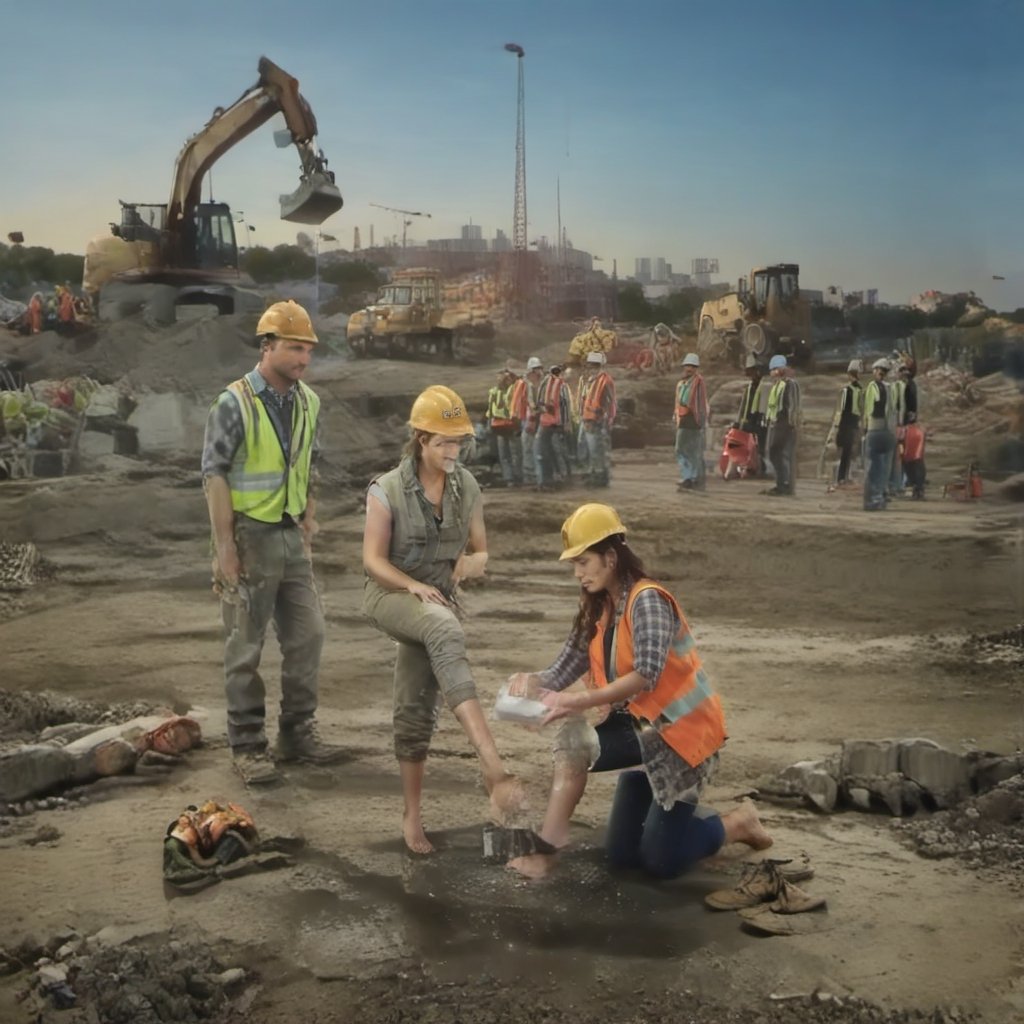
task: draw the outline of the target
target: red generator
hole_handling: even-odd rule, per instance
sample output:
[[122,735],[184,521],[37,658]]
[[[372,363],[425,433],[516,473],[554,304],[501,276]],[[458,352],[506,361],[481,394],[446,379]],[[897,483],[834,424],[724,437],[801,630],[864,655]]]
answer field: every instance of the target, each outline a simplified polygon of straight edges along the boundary
[[725,480],[757,476],[760,471],[760,458],[756,436],[752,433],[741,430],[737,427],[730,427],[725,435],[723,449],[719,462],[719,471]]

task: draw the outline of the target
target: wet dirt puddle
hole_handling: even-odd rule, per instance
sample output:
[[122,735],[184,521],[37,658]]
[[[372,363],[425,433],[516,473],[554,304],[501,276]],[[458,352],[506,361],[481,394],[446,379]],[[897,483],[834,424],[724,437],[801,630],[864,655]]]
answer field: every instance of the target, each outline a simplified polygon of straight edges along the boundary
[[672,961],[712,944],[720,951],[739,947],[743,940],[733,915],[710,915],[702,905],[702,895],[716,884],[707,878],[657,885],[633,877],[608,875],[599,848],[580,848],[563,862],[555,879],[527,883],[502,866],[484,863],[480,826],[432,834],[438,852],[430,857],[413,857],[403,853],[398,840],[379,847],[399,869],[397,874],[370,872],[335,854],[306,849],[300,856],[320,885],[284,896],[279,904],[282,938],[292,953],[320,979],[376,975],[403,961],[429,962],[435,975],[461,977],[475,968],[506,980],[527,977],[551,951],[589,965],[595,957]]

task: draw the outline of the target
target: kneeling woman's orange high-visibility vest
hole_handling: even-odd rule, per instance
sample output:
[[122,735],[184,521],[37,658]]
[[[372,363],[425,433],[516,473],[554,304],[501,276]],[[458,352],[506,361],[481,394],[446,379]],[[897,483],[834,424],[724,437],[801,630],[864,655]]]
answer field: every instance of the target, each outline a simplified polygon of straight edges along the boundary
[[[697,766],[721,747],[727,737],[721,704],[701,664],[692,635],[678,603],[665,588],[650,580],[643,580],[633,586],[628,595],[622,617],[613,630],[612,655],[615,678],[621,677],[634,670],[631,612],[638,595],[647,589],[655,589],[670,603],[680,623],[679,631],[669,648],[664,668],[653,690],[642,690],[628,702],[627,709],[635,718],[654,727],[668,744],[691,766]],[[604,646],[605,636],[611,620],[611,610],[606,610],[589,645],[590,686],[603,687],[609,684],[605,669]]]

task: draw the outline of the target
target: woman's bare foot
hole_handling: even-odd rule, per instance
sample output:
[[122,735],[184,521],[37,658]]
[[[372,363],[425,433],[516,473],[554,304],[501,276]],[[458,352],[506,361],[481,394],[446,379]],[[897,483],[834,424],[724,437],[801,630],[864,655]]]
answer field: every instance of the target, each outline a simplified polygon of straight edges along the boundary
[[403,815],[403,838],[408,849],[413,853],[423,855],[433,853],[435,849],[427,837],[419,819]]
[[509,774],[493,784],[489,791],[489,795],[492,817],[495,823],[503,827],[511,827],[526,808],[527,803],[525,791],[519,777]]
[[536,853],[526,855],[508,860],[506,867],[524,877],[533,880],[537,880],[547,877],[557,866],[558,854],[546,854]]
[[725,832],[725,843],[740,842],[755,850],[764,850],[773,845],[773,840],[761,823],[755,806],[750,800],[743,800],[738,807],[721,816]]

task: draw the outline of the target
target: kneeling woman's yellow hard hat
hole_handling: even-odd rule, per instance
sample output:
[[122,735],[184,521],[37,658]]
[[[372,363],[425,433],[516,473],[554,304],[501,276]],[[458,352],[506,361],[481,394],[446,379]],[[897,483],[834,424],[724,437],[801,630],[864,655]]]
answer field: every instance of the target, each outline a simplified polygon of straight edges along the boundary
[[451,389],[441,385],[434,385],[423,391],[414,401],[409,420],[409,426],[413,429],[450,437],[459,437],[473,434],[474,430],[464,403],[458,394]]
[[591,546],[613,535],[626,533],[626,529],[615,509],[608,505],[597,503],[587,503],[576,509],[563,523],[561,534],[564,549],[559,560],[575,559]]

